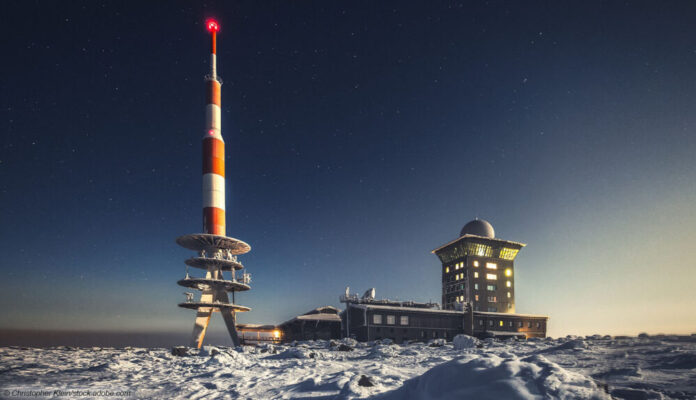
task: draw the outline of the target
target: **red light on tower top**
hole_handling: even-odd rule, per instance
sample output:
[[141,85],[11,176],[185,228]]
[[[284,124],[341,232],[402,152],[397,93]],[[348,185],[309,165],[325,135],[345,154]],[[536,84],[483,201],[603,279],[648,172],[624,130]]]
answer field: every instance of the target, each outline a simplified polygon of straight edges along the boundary
[[211,33],[217,33],[219,30],[219,26],[217,21],[213,19],[208,19],[206,22],[206,26],[208,31]]

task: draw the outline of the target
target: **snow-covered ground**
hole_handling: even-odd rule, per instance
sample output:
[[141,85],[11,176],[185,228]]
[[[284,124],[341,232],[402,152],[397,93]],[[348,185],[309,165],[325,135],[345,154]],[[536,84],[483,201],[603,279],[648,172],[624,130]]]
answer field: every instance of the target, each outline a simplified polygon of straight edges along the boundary
[[268,399],[283,398],[475,399],[590,398],[658,399],[663,398],[696,399],[696,336],[662,336],[631,338],[596,337],[528,341],[476,341],[466,337],[439,347],[432,347],[422,343],[402,345],[380,343],[356,344],[347,339],[336,344],[323,341],[298,343],[294,346],[270,346],[234,348],[208,348],[185,355],[172,355],[172,349],[113,348],[0,348],[0,396],[10,399],[13,390],[77,389],[117,391],[131,389],[137,398],[231,398]]

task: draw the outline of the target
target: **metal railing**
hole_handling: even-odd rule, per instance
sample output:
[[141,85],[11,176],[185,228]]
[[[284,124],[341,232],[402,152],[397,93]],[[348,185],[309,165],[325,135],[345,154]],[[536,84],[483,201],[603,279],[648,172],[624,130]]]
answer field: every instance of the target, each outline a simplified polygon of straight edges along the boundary
[[206,74],[204,77],[204,80],[207,81],[216,80],[221,86],[223,83],[222,79],[218,76],[214,76],[210,74]]

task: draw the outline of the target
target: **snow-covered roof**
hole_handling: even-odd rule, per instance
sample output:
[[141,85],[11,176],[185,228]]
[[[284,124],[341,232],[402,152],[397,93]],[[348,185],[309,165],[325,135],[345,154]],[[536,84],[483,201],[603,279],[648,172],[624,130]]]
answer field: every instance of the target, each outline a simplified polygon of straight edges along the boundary
[[324,307],[319,307],[309,311],[303,314],[304,315],[316,314],[320,313],[327,314],[337,314],[342,311],[341,310],[335,307],[331,306],[322,306]]
[[518,246],[521,248],[526,246],[526,244],[520,242],[512,241],[501,239],[469,234],[465,234],[447,243],[442,245],[435,249],[430,252],[434,254],[440,250],[449,246],[461,240],[470,238],[475,239],[482,239],[487,241],[491,241],[510,244]]
[[266,324],[237,324],[236,327],[240,330],[274,330],[278,328],[274,325]]
[[342,319],[336,314],[319,313],[315,314],[307,314],[298,316],[292,320],[310,320],[333,321],[339,321]]
[[548,319],[548,316],[540,315],[528,314],[506,313],[496,312],[492,312],[474,311],[474,315],[486,315],[502,317],[526,317],[543,318]]
[[353,307],[363,309],[378,309],[383,310],[404,311],[415,312],[438,313],[464,314],[464,311],[433,309],[428,308],[408,307],[390,306],[369,304],[350,304],[350,307]]
[[292,322],[297,320],[310,321],[342,321],[338,314],[341,310],[332,306],[324,306],[311,310],[306,313],[293,318],[282,323],[279,325],[284,325]]

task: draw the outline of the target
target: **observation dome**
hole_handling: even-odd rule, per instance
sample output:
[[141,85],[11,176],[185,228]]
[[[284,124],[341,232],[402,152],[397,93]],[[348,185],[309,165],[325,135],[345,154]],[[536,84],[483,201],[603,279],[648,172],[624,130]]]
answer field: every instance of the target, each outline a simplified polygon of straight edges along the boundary
[[463,236],[467,234],[491,238],[495,238],[495,232],[493,227],[488,221],[480,219],[475,219],[465,224],[460,233],[460,236]]

